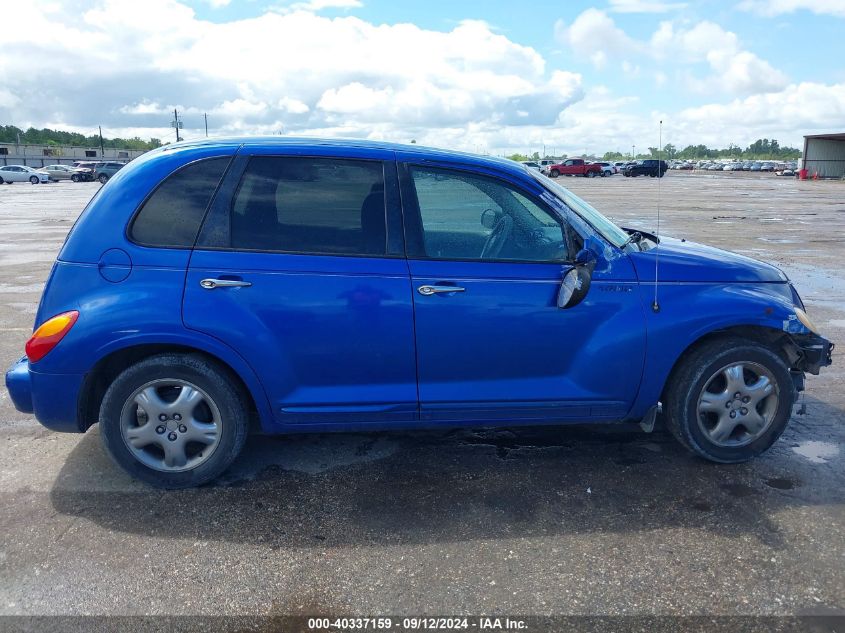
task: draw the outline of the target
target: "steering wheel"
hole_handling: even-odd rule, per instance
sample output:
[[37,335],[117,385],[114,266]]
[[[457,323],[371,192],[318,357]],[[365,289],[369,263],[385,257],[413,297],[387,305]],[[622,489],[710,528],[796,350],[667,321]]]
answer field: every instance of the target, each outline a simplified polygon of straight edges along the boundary
[[497,257],[501,252],[511,233],[513,226],[513,219],[507,215],[503,215],[495,224],[483,247],[480,257],[482,259],[491,259]]

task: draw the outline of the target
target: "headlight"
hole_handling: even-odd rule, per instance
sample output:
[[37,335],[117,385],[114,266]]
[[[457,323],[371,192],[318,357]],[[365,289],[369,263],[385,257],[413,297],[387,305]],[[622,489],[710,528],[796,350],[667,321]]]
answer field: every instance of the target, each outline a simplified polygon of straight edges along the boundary
[[815,334],[819,334],[818,329],[812,321],[808,316],[804,310],[796,306],[794,309],[795,314],[800,322],[809,330]]

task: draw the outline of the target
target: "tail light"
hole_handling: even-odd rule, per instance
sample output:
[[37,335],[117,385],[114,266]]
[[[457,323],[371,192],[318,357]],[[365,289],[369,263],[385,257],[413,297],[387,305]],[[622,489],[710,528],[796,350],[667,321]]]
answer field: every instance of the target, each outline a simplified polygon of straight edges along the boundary
[[36,362],[44,357],[60,342],[73,326],[79,317],[79,311],[69,311],[55,316],[44,322],[33,334],[24,347],[29,362]]

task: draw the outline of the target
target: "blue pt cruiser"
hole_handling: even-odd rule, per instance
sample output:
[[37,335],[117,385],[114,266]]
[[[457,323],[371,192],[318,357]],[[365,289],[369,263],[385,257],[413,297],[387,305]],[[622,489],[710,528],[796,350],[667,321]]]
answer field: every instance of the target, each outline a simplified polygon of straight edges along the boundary
[[116,173],[91,201],[68,236],[47,282],[25,356],[6,373],[6,385],[17,408],[57,431],[83,432],[97,421],[107,451],[120,466],[148,483],[170,489],[198,485],[217,477],[236,458],[250,429],[270,433],[397,428],[639,421],[648,430],[661,410],[668,427],[688,449],[716,463],[742,462],[768,449],[784,430],[805,375],[831,363],[832,344],[817,333],[788,277],[772,266],[706,246],[619,228],[581,199],[540,174],[509,161],[417,147],[354,141],[245,138],[180,143],[150,152]]

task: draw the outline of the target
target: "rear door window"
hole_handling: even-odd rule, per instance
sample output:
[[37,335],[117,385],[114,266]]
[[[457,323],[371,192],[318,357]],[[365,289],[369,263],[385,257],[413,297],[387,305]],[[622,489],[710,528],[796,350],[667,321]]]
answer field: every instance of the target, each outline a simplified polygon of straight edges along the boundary
[[231,245],[233,249],[329,255],[364,255],[377,256],[386,254],[386,214],[383,162],[377,161],[331,158],[264,156],[251,158],[233,200],[230,223]]
[[130,237],[138,244],[153,247],[192,248],[207,208],[225,170],[230,160],[229,156],[203,160],[187,165],[166,178],[146,201],[137,214],[130,228]]

